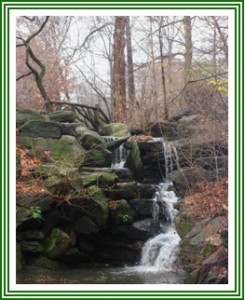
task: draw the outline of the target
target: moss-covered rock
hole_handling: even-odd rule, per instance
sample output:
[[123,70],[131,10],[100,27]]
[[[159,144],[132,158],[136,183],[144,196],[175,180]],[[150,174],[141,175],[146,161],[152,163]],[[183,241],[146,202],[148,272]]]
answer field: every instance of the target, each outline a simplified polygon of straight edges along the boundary
[[37,120],[34,120],[26,122],[23,126],[22,125],[19,129],[19,130],[22,136],[25,136],[35,138],[41,137],[46,138],[58,139],[61,138],[62,134],[62,126],[60,123],[53,121]]
[[116,201],[110,201],[109,206],[109,211],[113,221],[116,225],[131,224],[133,223],[133,218],[131,215],[130,211],[130,207],[127,201],[125,200],[120,200]]
[[76,119],[76,115],[73,111],[61,110],[60,111],[56,111],[49,114],[48,116],[50,120],[53,120],[59,122],[66,122],[70,123],[74,121]]
[[82,166],[97,167],[109,167],[111,166],[112,158],[112,153],[106,149],[101,146],[98,145],[86,153],[85,158],[82,164]]
[[117,183],[115,187],[113,189],[109,189],[105,191],[107,197],[114,199],[125,199],[129,200],[135,198],[137,198],[139,195],[139,191],[137,185],[135,181],[131,181],[129,182],[121,182]]
[[131,148],[130,153],[126,161],[125,166],[129,168],[131,171],[134,179],[139,181],[142,180],[143,176],[144,176],[143,171],[143,165],[138,145],[136,142],[131,142]]
[[63,178],[60,176],[50,176],[44,181],[44,185],[47,190],[53,194],[60,195],[66,195],[69,193],[70,189],[70,181],[68,177],[67,178]]
[[57,258],[63,254],[70,248],[71,244],[71,240],[69,236],[63,231],[57,228],[54,228],[46,239],[44,245],[44,253],[47,257],[52,258]]
[[118,180],[118,179],[117,175],[111,172],[94,172],[92,173],[84,174],[81,176],[83,184],[84,187],[88,187],[93,185],[97,185],[100,187],[105,187],[103,188],[109,187],[115,184]]
[[175,220],[176,229],[180,237],[183,239],[187,234],[193,228],[194,224],[193,220],[187,215],[186,215],[181,214],[177,216]]
[[[38,158],[45,163],[49,163],[57,161],[59,164],[59,166],[73,166],[78,164],[82,162],[84,157],[85,151],[80,145],[75,137],[63,135],[60,139],[56,140],[57,139],[43,138],[34,138],[22,136],[18,136],[16,142],[20,145],[25,148],[30,149],[29,153]],[[43,152],[48,150],[48,155]]]
[[78,126],[75,130],[76,135],[79,142],[81,146],[88,150],[94,148],[94,145],[98,145],[105,146],[106,144],[105,140],[100,136],[97,132],[89,130],[88,128],[80,126]]
[[17,108],[16,111],[16,127],[18,128],[24,124],[25,123],[32,120],[45,120],[46,118],[45,116],[35,111],[27,109],[19,108]]
[[102,131],[102,132],[104,136],[108,136],[123,137],[130,136],[130,134],[129,130],[128,130],[126,125],[122,123],[113,123],[105,125]]
[[88,188],[88,193],[90,197],[90,204],[86,207],[86,211],[89,213],[89,217],[95,222],[98,227],[105,225],[108,219],[109,214],[108,205],[108,200],[105,196],[102,190],[97,186],[92,186]]

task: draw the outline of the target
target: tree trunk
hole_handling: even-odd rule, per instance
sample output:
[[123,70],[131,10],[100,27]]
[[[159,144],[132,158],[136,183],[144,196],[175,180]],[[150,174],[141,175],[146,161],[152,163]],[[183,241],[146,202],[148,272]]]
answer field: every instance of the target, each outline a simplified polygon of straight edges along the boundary
[[127,71],[128,91],[128,100],[129,106],[134,107],[135,101],[135,90],[134,77],[133,60],[132,49],[131,36],[130,17],[126,17],[127,22],[126,27],[126,34],[127,54]]
[[[184,69],[184,83],[187,84],[191,79],[192,58],[192,34],[191,17],[189,16],[185,16],[183,19],[184,28],[185,50],[185,56]],[[189,98],[188,91],[186,90],[184,95],[185,101],[188,105],[190,101]]]
[[125,37],[126,17],[122,16],[116,16],[115,19],[114,45],[114,54],[113,77],[113,87],[114,109],[114,122],[124,122],[126,115],[126,95],[125,72],[125,58],[124,54],[125,46]]

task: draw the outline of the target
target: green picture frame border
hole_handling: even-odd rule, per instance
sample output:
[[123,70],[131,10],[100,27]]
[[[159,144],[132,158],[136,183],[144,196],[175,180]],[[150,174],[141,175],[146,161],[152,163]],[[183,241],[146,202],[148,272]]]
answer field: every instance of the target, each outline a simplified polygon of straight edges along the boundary
[[[133,2],[128,0],[120,1],[75,1],[71,3],[64,1],[55,2],[41,1],[10,1],[12,2],[1,1],[2,5],[1,21],[2,27],[1,52],[2,56],[2,82],[1,89],[2,93],[1,110],[2,121],[1,132],[1,144],[0,148],[1,154],[1,189],[2,203],[1,207],[2,225],[2,236],[1,243],[2,255],[1,259],[2,277],[1,286],[2,298],[22,298],[29,299],[33,298],[46,299],[56,298],[65,299],[79,298],[81,299],[122,298],[133,299],[131,298],[150,299],[156,298],[165,299],[195,299],[199,298],[206,299],[244,299],[244,205],[243,201],[244,197],[244,121],[244,48],[244,4],[242,0],[238,1],[227,1],[217,0],[197,1],[191,0],[183,2],[181,1],[157,1],[151,2],[147,1]],[[9,203],[10,179],[9,155],[10,145],[9,139],[10,131],[10,105],[9,101],[10,81],[10,74],[9,70],[10,64],[10,52],[9,35],[10,25],[9,18],[11,11],[20,9],[31,10],[40,9],[78,9],[82,10],[93,9],[107,10],[114,9],[135,9],[139,10],[147,9],[182,10],[184,15],[187,11],[192,9],[233,10],[235,18],[234,31],[235,52],[234,57],[234,125],[235,129],[234,136],[235,160],[234,170],[235,178],[228,178],[234,185],[234,218],[235,240],[235,290],[229,291],[209,291],[205,285],[200,291],[186,291],[182,290],[174,291],[167,290],[161,291],[152,290],[146,291],[130,291],[122,290],[112,291],[108,290],[104,291],[69,291],[69,285],[66,291],[48,291],[40,290],[34,291],[10,290],[10,273],[9,268],[10,256],[9,252],[10,246],[10,237],[9,233],[10,219],[10,207]]]

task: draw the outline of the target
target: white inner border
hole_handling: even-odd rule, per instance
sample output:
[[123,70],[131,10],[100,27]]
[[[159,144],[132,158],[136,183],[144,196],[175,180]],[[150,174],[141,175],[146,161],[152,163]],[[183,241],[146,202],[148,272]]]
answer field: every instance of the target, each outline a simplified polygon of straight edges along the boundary
[[[234,268],[235,264],[234,255],[234,247],[235,243],[234,230],[234,184],[231,180],[235,178],[234,169],[234,100],[234,69],[234,11],[222,9],[218,10],[197,9],[195,10],[178,9],[174,10],[155,9],[141,10],[130,10],[124,9],[102,10],[96,9],[90,10],[74,9],[61,10],[57,9],[53,10],[43,9],[27,10],[23,9],[10,11],[10,84],[10,118],[11,122],[10,127],[10,181],[12,188],[10,186],[10,238],[11,236],[10,245],[10,290],[13,291],[17,290],[28,291],[44,290],[45,291],[53,290],[61,293],[66,290],[79,291],[113,290],[114,291],[120,290],[131,291],[137,290],[143,292],[148,290],[161,291],[176,291],[180,290],[187,291],[197,291],[201,290],[219,291],[223,292],[235,289],[234,280]],[[29,16],[38,15],[61,16],[115,16],[119,15],[142,16],[158,15],[179,16],[187,15],[194,16],[228,16],[229,20],[229,178],[231,179],[229,182],[229,284],[225,285],[207,285],[171,284],[111,284],[61,284],[57,285],[49,284],[16,284],[16,256],[15,254],[16,246],[15,242],[16,238],[16,209],[15,205],[16,201],[15,177],[16,163],[15,153],[16,133],[16,117],[15,113],[16,103],[16,46],[15,36],[16,34],[16,16]]]

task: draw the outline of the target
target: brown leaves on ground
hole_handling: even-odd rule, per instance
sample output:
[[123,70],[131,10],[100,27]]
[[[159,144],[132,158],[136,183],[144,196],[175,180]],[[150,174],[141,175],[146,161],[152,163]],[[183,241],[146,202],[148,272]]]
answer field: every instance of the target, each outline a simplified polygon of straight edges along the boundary
[[134,142],[146,142],[153,141],[153,137],[152,136],[142,135],[136,135],[131,137],[130,136],[129,141]]
[[17,145],[16,150],[19,155],[20,155],[21,171],[21,177],[23,177],[28,176],[32,167],[40,165],[41,163],[39,159],[35,157],[30,156],[27,149],[22,148],[21,146]]
[[200,182],[198,185],[200,191],[188,196],[184,199],[188,215],[195,220],[201,220],[206,218],[210,218],[210,216],[219,215],[227,215],[228,205],[228,182],[227,178],[226,178],[214,183],[206,182]]
[[33,194],[46,191],[42,188],[42,185],[39,180],[33,180],[27,179],[30,174],[30,169],[35,166],[37,166],[41,164],[40,160],[35,157],[33,157],[28,154],[28,150],[21,147],[21,146],[17,145],[16,150],[20,157],[21,170],[21,174],[18,179],[17,177],[16,188],[16,192],[23,193]]

